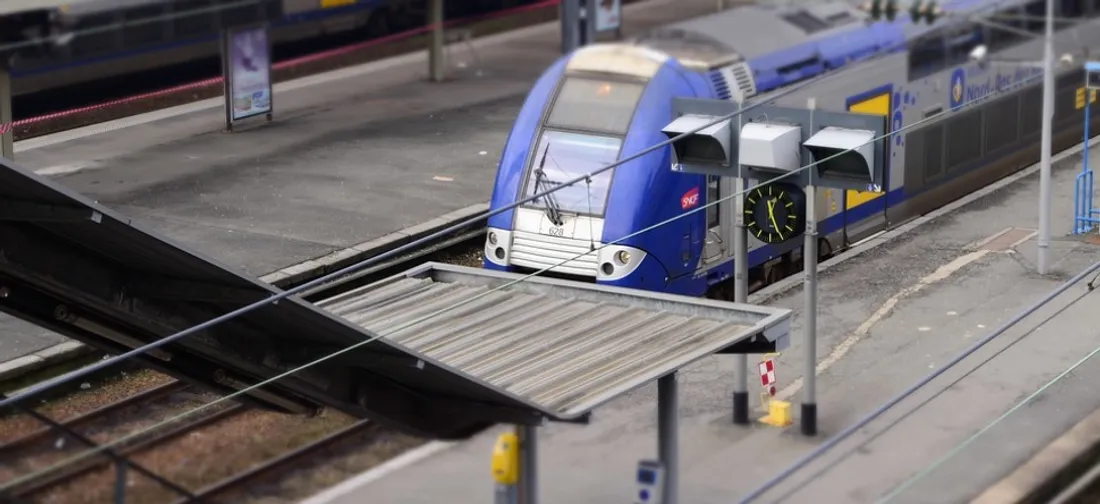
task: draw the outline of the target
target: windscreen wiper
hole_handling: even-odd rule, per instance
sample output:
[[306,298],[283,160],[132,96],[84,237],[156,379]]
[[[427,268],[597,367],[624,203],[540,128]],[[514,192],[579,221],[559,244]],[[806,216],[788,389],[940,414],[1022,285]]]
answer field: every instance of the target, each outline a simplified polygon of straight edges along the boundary
[[[561,216],[560,207],[553,193],[549,193],[544,196],[547,216],[552,223],[558,226],[562,226],[564,222]],[[547,144],[539,166],[536,171],[536,192],[550,189],[550,184],[546,177],[544,169],[550,145]]]

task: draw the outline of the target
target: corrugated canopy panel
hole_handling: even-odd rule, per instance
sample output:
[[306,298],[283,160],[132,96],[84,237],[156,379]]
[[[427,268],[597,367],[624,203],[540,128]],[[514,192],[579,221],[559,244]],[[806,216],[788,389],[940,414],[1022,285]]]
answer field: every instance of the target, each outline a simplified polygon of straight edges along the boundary
[[[328,299],[318,306],[296,297],[268,305],[161,347],[164,353],[138,359],[143,364],[224,394],[302,368],[242,398],[293,412],[323,405],[427,437],[451,439],[466,437],[493,423],[536,423],[543,419],[576,420],[612,397],[711,353],[746,344],[759,353],[787,343],[788,311],[565,281],[429,263],[392,278]],[[0,311],[116,354],[160,339],[276,294],[281,290],[213,261],[35,173],[0,159]]]
[[532,405],[549,416],[564,419],[576,418],[618,395],[657,378],[698,359],[751,339],[786,340],[788,310],[759,307],[539,278],[506,285],[520,277],[478,269],[432,264],[397,278],[361,288],[317,303],[320,307],[421,356]]

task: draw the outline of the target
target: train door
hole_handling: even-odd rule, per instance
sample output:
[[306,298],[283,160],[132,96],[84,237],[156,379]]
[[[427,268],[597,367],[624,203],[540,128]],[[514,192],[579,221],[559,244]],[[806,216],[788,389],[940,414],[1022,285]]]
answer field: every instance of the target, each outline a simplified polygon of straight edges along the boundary
[[[726,256],[726,252],[729,248],[726,244],[725,236],[722,231],[723,220],[721,208],[727,204],[723,202],[718,205],[708,206],[706,210],[706,234],[700,266],[704,269],[714,264]],[[709,175],[706,178],[706,204],[710,204],[719,199],[723,195],[722,188],[724,177]]]
[[[844,201],[845,206],[844,227],[846,243],[850,245],[884,228],[886,224],[886,202],[885,193],[853,190],[846,190]],[[892,89],[883,88],[849,99],[847,108],[851,112],[889,116],[892,106]],[[889,187],[889,172],[888,169],[883,187],[884,191]],[[884,152],[885,159],[889,159],[889,141]],[[887,120],[887,131],[890,131],[890,121]]]

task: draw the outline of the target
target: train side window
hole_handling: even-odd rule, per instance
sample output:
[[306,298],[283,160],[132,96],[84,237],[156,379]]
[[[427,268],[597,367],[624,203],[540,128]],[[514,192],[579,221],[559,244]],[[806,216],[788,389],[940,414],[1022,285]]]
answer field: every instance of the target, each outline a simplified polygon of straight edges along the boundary
[[1011,147],[1018,139],[1019,119],[1019,96],[1012,96],[994,101],[985,107],[985,153],[992,153],[1002,148]]
[[1055,110],[1054,121],[1055,123],[1072,119],[1075,121],[1083,121],[1083,110],[1079,111],[1076,108],[1076,88],[1071,87],[1066,89],[1060,89],[1055,92]]
[[925,155],[926,153],[924,139],[928,128],[922,128],[905,132],[905,175],[904,184],[907,192],[911,192],[916,190],[923,186],[923,169],[925,162]]
[[[994,52],[1019,43],[1023,41],[1024,37],[1019,33],[1002,29],[987,27],[986,36],[989,41],[988,47],[990,52]],[[1019,9],[1011,9],[1004,12],[1006,19],[999,21],[1006,25],[1017,28],[1023,28],[1021,19],[1022,13]]]
[[[202,34],[214,32],[213,17],[208,15],[197,15],[193,13],[189,15],[180,15],[172,20],[173,26],[173,32],[177,38],[187,38]],[[174,10],[179,14],[210,9],[214,4],[214,0],[184,0],[175,3]]]
[[982,109],[975,109],[957,114],[947,123],[946,132],[946,145],[947,155],[946,172],[953,172],[966,165],[979,159],[982,153]]
[[946,55],[943,37],[932,35],[927,38],[919,40],[910,46],[908,59],[909,67],[909,80],[913,81],[930,75],[946,67]]
[[924,179],[925,183],[934,179],[944,173],[943,167],[944,149],[944,127],[942,123],[926,128],[924,136]]
[[1033,33],[1043,33],[1045,30],[1045,0],[1036,0],[1028,3],[1024,7],[1024,14],[1027,18],[1022,21],[1022,27],[1026,30]]
[[[706,204],[711,204],[719,199],[719,176],[707,175],[707,195]],[[719,224],[719,205],[712,205],[707,207],[706,213],[707,217],[707,228],[710,229],[717,227]]]
[[1027,90],[1020,98],[1021,102],[1020,125],[1021,129],[1020,134],[1021,139],[1026,139],[1026,137],[1040,133],[1041,123],[1041,108],[1042,106],[1041,87],[1036,85]]
[[984,31],[980,25],[975,24],[964,26],[950,31],[945,39],[946,51],[946,61],[945,66],[949,67],[963,64],[969,60],[969,55],[975,46],[982,44],[984,41]]
[[165,21],[149,21],[153,19],[163,18],[168,9],[163,3],[149,6],[140,6],[123,11],[123,15],[127,25],[122,29],[124,46],[130,48],[143,46],[161,42],[170,28],[172,23]]
[[1059,6],[1057,15],[1061,17],[1070,18],[1079,18],[1083,16],[1085,12],[1085,0],[1061,0]]
[[546,122],[551,127],[618,134],[625,134],[644,89],[644,84],[573,77],[567,77],[556,98]]

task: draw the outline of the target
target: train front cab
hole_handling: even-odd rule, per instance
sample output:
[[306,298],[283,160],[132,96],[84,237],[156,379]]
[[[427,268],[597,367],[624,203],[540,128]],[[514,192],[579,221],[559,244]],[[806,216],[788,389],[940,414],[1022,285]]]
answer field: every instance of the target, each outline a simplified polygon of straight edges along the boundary
[[[484,267],[491,269],[525,272],[542,271],[578,280],[657,291],[669,291],[669,280],[689,275],[698,262],[706,217],[700,212],[633,237],[622,238],[683,213],[682,201],[700,205],[704,177],[674,174],[670,169],[669,149],[659,149],[579,183],[490,218],[486,240]],[[609,44],[584,47],[552,66],[536,84],[522,108],[508,140],[497,177],[490,208],[497,209],[593,171],[666,140],[660,130],[670,120],[673,96],[710,96],[707,81],[662,53],[631,45]]]

